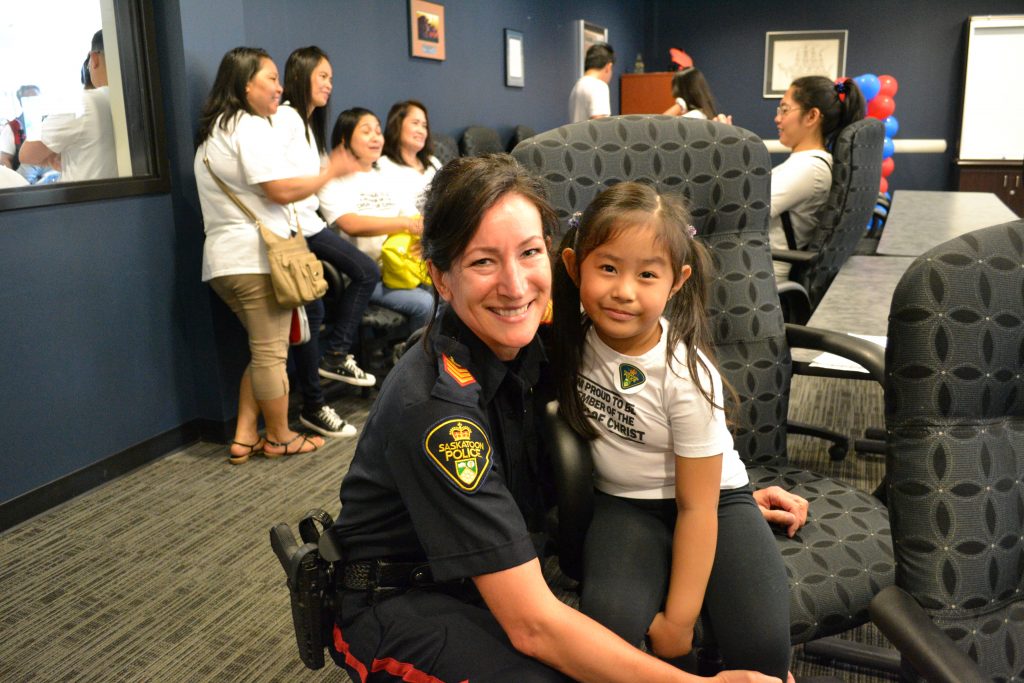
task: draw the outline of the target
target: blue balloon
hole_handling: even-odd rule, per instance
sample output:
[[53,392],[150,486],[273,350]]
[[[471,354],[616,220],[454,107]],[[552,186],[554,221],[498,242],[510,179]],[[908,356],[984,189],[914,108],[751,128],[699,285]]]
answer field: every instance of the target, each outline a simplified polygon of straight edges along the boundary
[[885,132],[886,136],[890,138],[895,137],[899,130],[899,123],[896,117],[890,115],[884,120]]
[[864,98],[865,102],[869,102],[877,96],[881,88],[881,85],[876,75],[870,73],[861,75],[853,79],[857,84]]
[[894,143],[890,136],[885,136],[883,144],[883,149],[882,158],[885,159],[891,157],[894,153]]

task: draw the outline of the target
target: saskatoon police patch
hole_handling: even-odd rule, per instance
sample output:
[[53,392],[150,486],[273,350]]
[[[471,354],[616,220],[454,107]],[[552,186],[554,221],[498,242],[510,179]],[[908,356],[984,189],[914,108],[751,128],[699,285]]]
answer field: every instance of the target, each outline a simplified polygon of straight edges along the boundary
[[630,363],[620,363],[618,369],[619,383],[621,390],[627,393],[632,393],[639,390],[642,385],[646,382],[646,376],[642,369]]
[[445,420],[432,428],[426,434],[424,440],[424,450],[431,460],[457,489],[466,493],[474,493],[486,477],[491,465],[491,448],[488,437],[482,428],[472,420],[460,417]]

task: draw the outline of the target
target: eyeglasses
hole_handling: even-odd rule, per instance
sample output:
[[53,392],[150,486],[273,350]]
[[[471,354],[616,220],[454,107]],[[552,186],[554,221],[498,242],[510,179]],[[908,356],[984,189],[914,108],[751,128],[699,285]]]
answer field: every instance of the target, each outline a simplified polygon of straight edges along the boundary
[[782,104],[776,108],[777,116],[783,117],[787,115],[791,111],[800,110],[800,107],[790,106],[786,104]]

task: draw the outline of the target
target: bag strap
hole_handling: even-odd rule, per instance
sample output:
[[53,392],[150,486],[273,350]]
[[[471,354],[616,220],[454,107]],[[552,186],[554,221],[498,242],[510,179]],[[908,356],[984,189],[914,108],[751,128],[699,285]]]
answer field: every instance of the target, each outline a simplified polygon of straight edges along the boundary
[[[271,241],[267,233],[278,239],[283,239],[272,233],[263,223],[240,199],[213,170],[205,151],[204,145],[204,156],[203,161],[213,179],[218,186],[233,202],[255,225],[263,237],[265,241]],[[295,232],[298,236],[302,237],[301,227],[299,223],[297,211],[296,212],[293,205],[291,205],[291,210],[295,220],[296,226]]]
[[787,245],[790,250],[797,250],[794,228],[793,227],[789,211],[784,211],[779,216],[782,223],[782,227],[785,234]]

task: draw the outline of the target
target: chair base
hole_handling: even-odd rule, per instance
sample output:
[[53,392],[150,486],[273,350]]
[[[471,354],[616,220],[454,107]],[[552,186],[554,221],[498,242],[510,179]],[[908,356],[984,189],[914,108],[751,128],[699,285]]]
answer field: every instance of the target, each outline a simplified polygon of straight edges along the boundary
[[834,660],[885,672],[900,674],[900,655],[896,650],[854,642],[834,636],[807,642],[803,646],[805,654],[824,659]]

